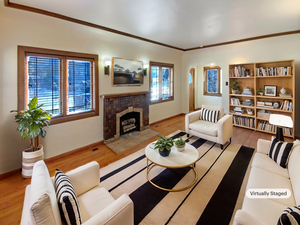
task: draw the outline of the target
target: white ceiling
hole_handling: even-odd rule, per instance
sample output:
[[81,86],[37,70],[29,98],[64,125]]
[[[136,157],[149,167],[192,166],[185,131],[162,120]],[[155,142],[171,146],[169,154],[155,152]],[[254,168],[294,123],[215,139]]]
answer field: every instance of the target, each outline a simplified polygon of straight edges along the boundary
[[50,0],[11,0],[10,2],[21,4],[53,12],[121,31],[162,43],[185,49],[236,40],[258,36],[291,31],[300,30],[300,0]]

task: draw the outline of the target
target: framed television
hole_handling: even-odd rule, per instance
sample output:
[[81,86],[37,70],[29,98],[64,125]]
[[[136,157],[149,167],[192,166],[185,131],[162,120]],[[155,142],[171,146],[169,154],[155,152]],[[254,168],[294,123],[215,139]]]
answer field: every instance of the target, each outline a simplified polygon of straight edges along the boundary
[[112,85],[115,86],[121,86],[138,85],[142,85],[143,83],[144,78],[143,61],[134,60],[115,57],[113,57],[112,60]]

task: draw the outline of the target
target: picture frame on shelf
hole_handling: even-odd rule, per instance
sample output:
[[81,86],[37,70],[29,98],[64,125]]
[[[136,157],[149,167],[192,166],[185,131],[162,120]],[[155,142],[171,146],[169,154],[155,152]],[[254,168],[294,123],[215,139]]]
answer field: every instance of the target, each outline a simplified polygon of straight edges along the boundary
[[277,86],[275,86],[265,85],[264,88],[265,89],[264,93],[265,91],[264,95],[266,96],[270,96],[275,97],[277,92]]

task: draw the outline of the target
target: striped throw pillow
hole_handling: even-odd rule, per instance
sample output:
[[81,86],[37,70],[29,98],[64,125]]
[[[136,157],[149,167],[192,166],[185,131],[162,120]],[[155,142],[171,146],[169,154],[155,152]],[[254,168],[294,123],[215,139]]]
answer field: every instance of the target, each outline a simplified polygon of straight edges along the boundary
[[284,210],[281,216],[278,221],[277,225],[299,225],[300,223],[300,206],[295,206],[293,207],[289,207]]
[[268,156],[273,159],[276,163],[280,165],[281,167],[286,168],[287,163],[289,155],[293,146],[293,143],[283,142],[276,138],[272,141]]
[[72,225],[80,225],[81,223],[81,219],[79,206],[77,196],[74,188],[69,177],[61,171],[57,169],[56,168],[55,181],[55,187],[58,203],[59,208],[61,215],[61,217],[65,223],[65,224]]
[[200,119],[203,120],[215,123],[218,122],[219,118],[220,111],[218,110],[210,110],[203,108],[202,107]]

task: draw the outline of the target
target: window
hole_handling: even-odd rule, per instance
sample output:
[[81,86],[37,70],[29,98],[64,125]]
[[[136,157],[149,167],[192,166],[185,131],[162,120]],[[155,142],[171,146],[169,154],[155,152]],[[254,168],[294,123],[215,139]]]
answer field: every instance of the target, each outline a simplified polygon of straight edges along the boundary
[[173,64],[169,64],[156,62],[150,62],[150,82],[151,100],[151,104],[158,103],[166,101],[174,100],[174,66]]
[[221,84],[220,77],[220,67],[214,66],[216,67],[210,68],[212,67],[204,67],[204,86],[203,91],[204,89],[204,95],[213,96],[222,96],[220,88],[220,82]]
[[98,55],[69,52],[29,47],[18,46],[18,99],[18,110],[26,109],[28,102],[37,95],[39,104],[44,104],[42,108],[52,114],[51,124],[54,124],[99,115],[98,84]]

